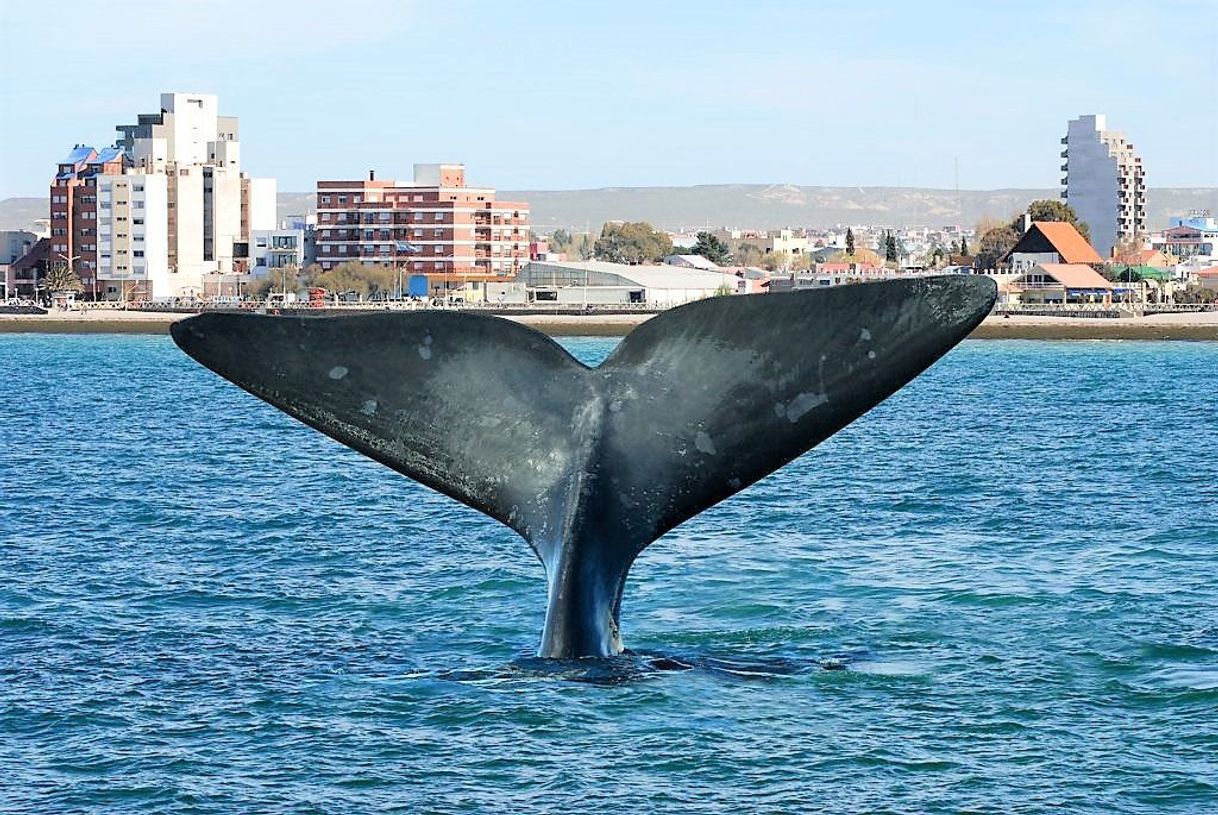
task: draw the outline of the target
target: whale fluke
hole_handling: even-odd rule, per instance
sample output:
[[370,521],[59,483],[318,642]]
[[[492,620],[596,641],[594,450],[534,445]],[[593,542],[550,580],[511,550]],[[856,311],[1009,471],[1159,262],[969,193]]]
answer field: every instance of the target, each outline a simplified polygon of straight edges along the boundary
[[218,374],[328,436],[499,521],[526,538],[545,567],[549,601],[539,655],[560,659],[621,653],[618,620],[622,590],[630,565],[647,545],[688,518],[743,489],[824,440],[907,383],[967,335],[991,309],[997,291],[992,280],[978,275],[904,279],[776,294],[715,297],[666,311],[633,330],[601,365],[590,370],[538,331],[498,317],[440,311],[334,316],[276,316],[209,312],[173,324],[172,337],[185,352]]

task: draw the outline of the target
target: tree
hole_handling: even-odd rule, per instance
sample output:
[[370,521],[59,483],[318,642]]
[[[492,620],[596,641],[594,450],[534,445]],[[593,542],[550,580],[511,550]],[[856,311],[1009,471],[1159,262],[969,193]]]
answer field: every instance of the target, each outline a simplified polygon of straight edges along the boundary
[[254,299],[264,299],[272,293],[297,292],[302,286],[300,270],[294,266],[267,269],[266,274],[261,277],[252,279],[244,288],[246,295]]
[[733,260],[726,244],[710,232],[702,231],[696,234],[696,242],[690,253],[702,256],[721,266],[730,264]]
[[789,266],[789,256],[787,252],[783,251],[776,252],[769,251],[765,253],[761,259],[760,265],[767,270],[772,272],[781,269],[787,269]]
[[998,261],[1010,251],[1018,241],[1020,236],[1016,230],[1010,226],[993,227],[983,235],[979,242],[975,266],[980,269],[992,269],[996,268]]
[[[1041,199],[1032,202],[1027,209],[1027,213],[1032,221],[1042,221],[1065,222],[1072,224],[1086,241],[1090,241],[1090,230],[1087,224],[1079,220],[1076,212],[1069,205],[1054,199]],[[1017,234],[1021,235],[1023,231],[1023,216],[1019,215],[1011,222],[1010,226]]]
[[596,258],[613,262],[636,265],[649,262],[656,263],[672,253],[673,247],[672,242],[668,235],[653,228],[648,222],[628,222],[626,223],[607,223],[603,226],[601,236],[594,244],[594,253]]
[[965,236],[962,236],[960,240],[959,254],[963,256],[969,256],[969,249],[967,239]]
[[398,278],[398,271],[386,265],[367,265],[357,262],[345,262],[329,270],[324,271],[318,270],[310,275],[306,269],[306,286],[323,288],[333,294],[356,293],[360,298],[390,296],[395,290]]
[[735,255],[736,262],[745,266],[760,266],[763,257],[763,253],[760,248],[753,244],[743,243],[738,246]]
[[575,251],[581,261],[586,261],[590,260],[595,256],[593,243],[588,233],[581,233],[577,241],[575,241]]
[[562,228],[557,228],[550,237],[548,242],[551,250],[557,253],[566,253],[572,250],[573,240],[570,232]]
[[79,292],[83,290],[83,285],[78,275],[64,263],[60,262],[51,267],[45,278],[45,289],[50,292]]
[[847,256],[853,256],[855,253],[855,237],[852,229],[848,227],[846,232],[845,241],[845,248]]
[[896,240],[891,231],[885,233],[884,241],[885,261],[894,263],[898,261],[898,252]]

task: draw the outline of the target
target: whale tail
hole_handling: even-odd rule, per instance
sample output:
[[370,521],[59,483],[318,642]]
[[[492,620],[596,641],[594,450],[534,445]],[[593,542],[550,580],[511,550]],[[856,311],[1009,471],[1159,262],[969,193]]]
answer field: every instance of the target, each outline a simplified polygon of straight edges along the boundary
[[632,562],[647,545],[685,520],[753,483],[824,440],[897,390],[963,339],[990,312],[996,287],[988,277],[945,275],[777,294],[712,298],[667,311],[633,330],[600,366],[589,369],[541,333],[499,317],[437,311],[340,316],[279,317],[209,312],[174,324],[172,337],[185,352],[226,379],[340,442],[507,525],[528,541],[546,568],[548,605],[540,656],[565,658],[608,655],[622,651],[618,622],[622,589]]

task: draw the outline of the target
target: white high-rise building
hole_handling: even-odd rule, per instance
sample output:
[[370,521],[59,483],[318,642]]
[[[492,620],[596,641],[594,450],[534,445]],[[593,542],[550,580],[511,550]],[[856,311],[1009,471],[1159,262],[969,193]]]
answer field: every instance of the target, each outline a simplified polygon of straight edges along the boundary
[[1066,160],[1061,168],[1064,173],[1062,196],[1090,230],[1090,241],[1101,257],[1110,257],[1118,244],[1145,236],[1145,181],[1141,158],[1134,153],[1133,146],[1121,133],[1107,130],[1105,115],[1085,115],[1069,122],[1067,135],[1061,141],[1066,147],[1060,155]]
[[[160,113],[140,115],[134,125],[119,125],[117,146],[123,150],[131,177],[159,178],[158,185],[143,184],[145,194],[154,187],[164,191],[164,211],[156,213],[157,224],[165,224],[162,255],[153,260],[149,249],[143,250],[144,264],[118,264],[116,253],[108,270],[120,281],[129,278],[148,283],[141,295],[151,298],[187,297],[208,292],[219,293],[225,286],[224,277],[249,273],[248,246],[251,231],[275,228],[276,183],[272,178],[251,179],[241,171],[237,117],[219,116],[216,95],[167,92],[160,97]],[[118,246],[118,234],[128,234],[117,220],[109,228],[112,246]],[[151,223],[154,214],[148,209],[144,226],[156,232]],[[145,209],[158,203],[152,199],[143,201]],[[108,284],[107,292],[117,288]]]

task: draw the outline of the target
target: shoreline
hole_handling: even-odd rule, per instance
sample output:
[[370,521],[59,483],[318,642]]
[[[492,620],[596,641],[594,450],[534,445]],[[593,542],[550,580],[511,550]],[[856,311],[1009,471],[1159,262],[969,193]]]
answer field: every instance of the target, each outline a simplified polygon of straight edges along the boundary
[[[1068,317],[990,316],[972,333],[969,339],[1108,340],[1149,340],[1218,341],[1218,312],[1165,314],[1136,318],[1074,318]],[[89,312],[52,313],[44,315],[0,315],[0,334],[24,333],[69,334],[167,334],[172,323],[193,315],[127,311],[96,311]],[[573,315],[530,314],[505,317],[553,336],[623,336],[655,314]]]

